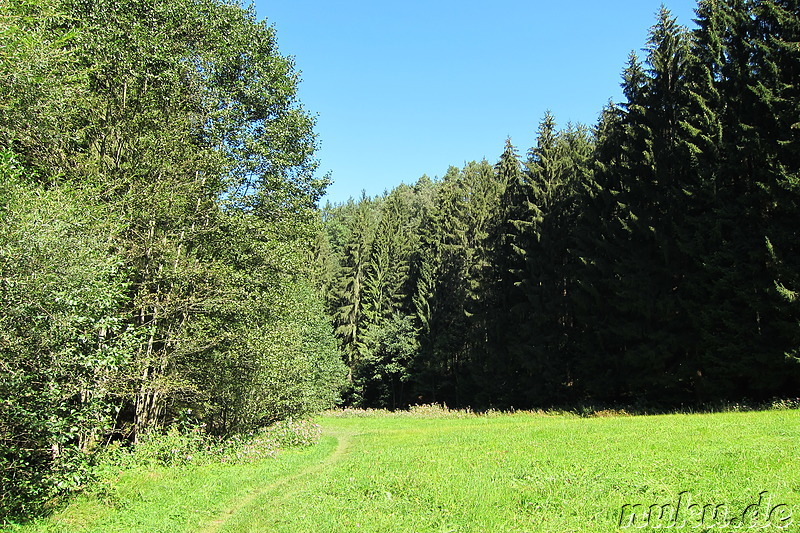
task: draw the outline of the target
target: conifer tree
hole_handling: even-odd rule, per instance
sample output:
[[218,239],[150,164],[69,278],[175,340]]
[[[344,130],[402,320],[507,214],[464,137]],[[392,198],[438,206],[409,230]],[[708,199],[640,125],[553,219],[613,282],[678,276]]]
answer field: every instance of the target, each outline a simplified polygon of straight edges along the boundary
[[569,251],[574,245],[576,192],[586,164],[586,158],[591,146],[585,129],[570,127],[564,132],[557,132],[553,116],[548,112],[540,124],[536,146],[530,150],[527,165],[521,184],[521,205],[515,208],[517,218],[511,220],[513,264],[510,270],[516,279],[510,291],[512,334],[506,338],[510,363],[516,368],[516,405],[529,405],[563,401],[570,378],[571,350],[569,335],[573,320],[570,300],[575,272]]
[[364,304],[365,282],[369,266],[369,261],[374,233],[374,214],[371,210],[372,202],[363,196],[355,210],[349,224],[349,236],[345,244],[342,256],[341,277],[338,285],[336,314],[333,318],[349,370],[348,380],[353,383],[353,370],[357,364],[361,354],[362,335],[365,329],[364,316]]
[[796,266],[796,234],[797,194],[790,184],[797,171],[797,130],[791,127],[796,123],[798,58],[796,49],[798,12],[796,3],[789,2],[724,0],[718,2],[702,1],[698,13],[697,47],[707,55],[721,103],[722,139],[718,174],[714,182],[714,215],[716,238],[705,262],[709,280],[709,301],[702,314],[707,357],[705,370],[712,382],[710,393],[717,395],[763,397],[797,383],[796,366],[787,365],[785,354],[797,346],[797,311],[790,299],[780,296],[793,262]]
[[512,247],[512,220],[519,217],[522,170],[517,150],[508,138],[498,163],[494,166],[499,195],[498,203],[493,211],[493,218],[489,223],[484,244],[486,261],[477,270],[475,282],[476,288],[471,304],[474,335],[470,366],[470,372],[476,388],[475,403],[483,406],[500,405],[503,401],[503,395],[509,391],[514,371],[510,362],[506,346],[512,295],[515,278],[512,273],[515,257]]
[[417,240],[415,222],[407,186],[401,185],[386,196],[381,202],[374,205],[378,217],[364,284],[363,308],[364,330],[359,343],[360,357],[355,369],[356,388],[363,404],[394,408],[403,403],[405,390],[404,384],[408,376],[408,368],[416,354],[417,333],[411,315],[411,301],[409,271],[412,250]]
[[[694,256],[697,218],[692,216],[700,200],[699,156],[703,149],[703,121],[709,122],[702,96],[693,92],[690,77],[694,63],[688,34],[664,8],[651,31],[645,66],[632,54],[623,76],[623,90],[626,100],[619,110],[610,107],[599,130],[594,196],[590,203],[602,217],[594,244],[584,242],[582,247],[590,252],[582,259],[590,265],[579,305],[585,347],[594,336],[602,356],[582,362],[586,388],[594,394],[613,398],[645,396],[671,402],[692,394],[691,375],[697,365],[697,334],[688,312],[695,295],[688,289],[697,287],[700,276]],[[598,322],[593,325],[586,297],[593,294],[598,307]]]

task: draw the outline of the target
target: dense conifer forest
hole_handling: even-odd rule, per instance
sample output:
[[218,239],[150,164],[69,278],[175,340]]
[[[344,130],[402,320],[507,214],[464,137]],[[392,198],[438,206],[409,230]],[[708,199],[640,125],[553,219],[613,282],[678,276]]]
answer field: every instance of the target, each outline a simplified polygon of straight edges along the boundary
[[329,312],[351,373],[348,401],[371,406],[399,407],[423,401],[458,406],[516,408],[595,402],[675,406],[798,394],[800,342],[800,87],[800,8],[795,0],[709,0],[698,3],[695,29],[682,28],[664,7],[658,14],[642,57],[632,54],[622,74],[624,101],[606,106],[597,125],[559,127],[551,113],[543,117],[527,151],[521,154],[509,139],[497,162],[480,161],[452,168],[439,180],[422,179],[380,195],[324,208],[322,214],[326,232],[317,244],[317,265]]
[[632,54],[622,74],[624,101],[607,105],[597,125],[559,125],[546,113],[523,153],[509,139],[497,162],[477,161],[387,192],[319,208],[328,181],[316,174],[314,120],[296,99],[298,78],[292,61],[278,52],[274,28],[256,20],[254,12],[219,0],[7,0],[0,8],[0,371],[0,516],[26,513],[90,479],[94,455],[110,442],[128,443],[186,420],[217,437],[244,433],[281,419],[313,413],[337,404],[397,408],[431,401],[457,407],[516,409],[591,403],[684,406],[745,399],[757,401],[800,394],[800,10],[798,0],[700,0],[694,29],[680,26],[665,8],[658,14],[642,57]]

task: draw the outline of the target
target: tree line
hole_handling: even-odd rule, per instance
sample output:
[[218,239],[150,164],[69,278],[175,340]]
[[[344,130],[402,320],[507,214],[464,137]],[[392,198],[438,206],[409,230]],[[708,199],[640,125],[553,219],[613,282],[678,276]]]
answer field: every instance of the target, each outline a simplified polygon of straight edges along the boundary
[[593,128],[571,125],[560,130],[549,112],[540,123],[532,148],[522,157],[509,140],[496,165],[484,160],[450,168],[440,180],[426,178],[380,195],[327,206],[322,211],[324,229],[315,246],[315,267],[349,372],[348,402],[369,406],[399,407],[423,401],[481,408],[523,408],[591,402],[673,406],[797,395],[800,384],[800,99],[800,8],[796,0],[701,0],[697,6],[694,30],[681,26],[665,7],[658,13],[642,58],[632,53],[622,74],[623,102],[608,105]]
[[6,0],[0,10],[0,372],[0,518],[29,513],[59,494],[87,483],[96,451],[115,439],[134,442],[144,433],[162,430],[176,419],[189,420],[213,436],[244,433],[288,416],[299,416],[334,405],[347,373],[307,263],[319,224],[316,207],[328,179],[315,177],[313,120],[296,99],[298,77],[291,60],[279,53],[274,29],[256,19],[254,10],[218,0]]

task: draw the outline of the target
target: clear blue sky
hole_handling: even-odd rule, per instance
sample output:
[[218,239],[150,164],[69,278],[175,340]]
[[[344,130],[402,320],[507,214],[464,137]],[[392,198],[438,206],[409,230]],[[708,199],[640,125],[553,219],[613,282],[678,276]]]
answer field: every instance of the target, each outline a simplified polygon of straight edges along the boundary
[[[494,164],[508,135],[523,155],[534,142],[536,127],[547,109],[552,111],[560,127],[570,121],[593,125],[606,102],[621,100],[620,74],[631,50],[641,51],[662,0],[484,0],[404,0],[388,2],[380,0],[255,0],[257,15],[275,26],[281,54],[293,56],[302,78],[298,97],[306,109],[317,116],[321,173],[330,172],[334,181],[326,198],[336,203],[360,195],[361,189],[374,196],[403,182],[414,183],[421,175],[442,176],[450,165],[462,166],[465,162],[485,158]],[[663,2],[682,24],[693,27],[695,0],[667,0]]]

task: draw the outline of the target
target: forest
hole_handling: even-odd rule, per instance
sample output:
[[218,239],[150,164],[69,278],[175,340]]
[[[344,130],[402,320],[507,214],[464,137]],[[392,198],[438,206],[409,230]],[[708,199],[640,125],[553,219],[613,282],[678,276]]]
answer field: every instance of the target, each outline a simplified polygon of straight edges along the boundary
[[597,125],[558,127],[552,114],[544,115],[529,150],[522,155],[509,139],[496,164],[483,160],[452,168],[440,179],[420,178],[417,183],[321,210],[326,232],[316,246],[316,268],[350,373],[349,402],[395,408],[421,402],[444,402],[449,406],[504,409],[596,403],[669,407],[798,396],[800,343],[800,9],[796,0],[710,0],[698,3],[694,30],[680,26],[664,7],[658,15],[641,58],[631,53],[622,75],[624,101],[606,106]]
[[641,58],[632,53],[622,73],[624,101],[607,105],[596,125],[559,125],[546,113],[523,155],[509,139],[497,162],[479,161],[375,195],[319,208],[329,178],[318,175],[313,117],[296,98],[298,76],[292,60],[278,51],[275,28],[257,19],[253,10],[219,0],[7,0],[0,8],[0,389],[0,516],[28,511],[91,479],[94,454],[113,441],[135,446],[141,437],[189,420],[211,436],[242,434],[289,417],[299,417],[340,404],[396,409],[423,403],[503,410],[594,404],[676,407],[799,396],[800,374],[800,7],[797,0],[700,0],[693,30],[680,26],[666,8],[660,10]]
[[332,407],[347,374],[307,264],[311,246],[320,228],[315,205],[327,182],[315,176],[313,119],[296,100],[297,76],[292,61],[278,53],[274,29],[237,5],[211,0],[144,1],[12,0],[3,4],[0,43],[0,364],[0,515],[20,513],[88,481],[95,451],[113,441],[137,442],[144,435],[187,420],[213,435],[243,434],[275,421]]

